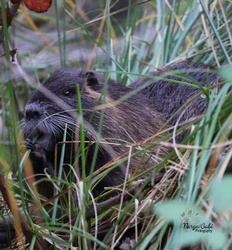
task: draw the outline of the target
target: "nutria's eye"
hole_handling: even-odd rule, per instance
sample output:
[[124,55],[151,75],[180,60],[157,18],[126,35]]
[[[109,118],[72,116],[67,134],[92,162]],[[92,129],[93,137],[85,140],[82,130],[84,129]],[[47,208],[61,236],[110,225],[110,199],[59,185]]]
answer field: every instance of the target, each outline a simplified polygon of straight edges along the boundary
[[76,94],[76,87],[72,88],[71,88],[64,91],[64,95],[68,97],[72,96]]
[[63,94],[66,96],[70,96],[70,91],[68,90]]

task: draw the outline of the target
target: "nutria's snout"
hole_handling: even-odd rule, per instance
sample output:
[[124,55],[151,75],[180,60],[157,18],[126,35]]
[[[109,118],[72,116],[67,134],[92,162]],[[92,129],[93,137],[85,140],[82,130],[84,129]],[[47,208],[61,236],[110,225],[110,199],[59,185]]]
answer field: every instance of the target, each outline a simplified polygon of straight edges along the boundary
[[44,118],[44,113],[42,107],[38,104],[40,103],[28,103],[25,108],[23,121],[22,119],[21,124],[21,126],[23,135],[25,139],[30,138],[31,140],[43,135],[44,133],[41,129],[41,125],[40,125]]
[[25,109],[24,118],[29,121],[32,119],[40,119],[40,118],[42,114],[42,109],[39,105],[37,102],[37,104],[33,103],[30,103],[26,105]]
[[38,102],[34,103],[28,103],[25,108],[24,117],[22,121],[21,122],[22,134],[25,140],[25,144],[26,148],[31,150],[32,153],[35,153],[37,151],[41,151],[44,155],[49,153],[50,151],[53,155],[54,148],[56,143],[56,141],[54,138],[54,133],[50,133],[52,132],[48,129],[49,123],[49,116],[45,110],[41,106]]

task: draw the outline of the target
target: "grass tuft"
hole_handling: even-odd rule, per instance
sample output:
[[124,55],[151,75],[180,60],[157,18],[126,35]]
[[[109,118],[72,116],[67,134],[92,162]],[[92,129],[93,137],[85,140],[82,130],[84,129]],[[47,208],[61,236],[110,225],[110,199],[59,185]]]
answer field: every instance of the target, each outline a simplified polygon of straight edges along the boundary
[[[74,1],[55,1],[49,12],[38,14],[27,11],[22,7],[10,28],[3,27],[2,34],[5,39],[5,55],[1,54],[4,63],[0,65],[1,71],[0,96],[0,173],[3,179],[10,183],[8,197],[11,203],[5,198],[1,200],[0,216],[4,219],[14,203],[16,220],[14,226],[25,234],[10,249],[47,249],[51,243],[54,249],[143,249],[179,249],[191,245],[193,249],[230,249],[232,245],[231,234],[231,158],[232,152],[231,139],[232,111],[231,74],[232,36],[231,32],[232,14],[232,1],[180,1],[176,0],[170,1],[127,1],[115,3],[111,1],[92,1],[92,5],[97,4],[96,9],[88,9],[88,6],[74,6]],[[56,178],[47,177],[55,188],[55,197],[48,200],[40,197],[33,185],[28,185],[22,174],[22,166],[28,163],[27,157],[20,158],[18,122],[21,118],[23,107],[38,82],[42,82],[54,69],[74,66],[92,68],[104,74],[106,80],[110,77],[124,85],[130,85],[133,81],[167,65],[184,60],[199,62],[218,67],[222,83],[214,89],[208,86],[204,87],[204,93],[208,101],[208,107],[204,115],[180,129],[192,128],[192,132],[183,145],[167,142],[173,134],[163,135],[159,143],[152,138],[135,145],[141,150],[132,154],[129,148],[112,162],[94,172],[94,162],[90,177],[86,175],[85,171],[81,171],[83,179],[75,183],[76,166],[70,166],[70,175],[63,179],[60,173]],[[110,171],[124,162],[129,166],[131,159],[137,155],[148,155],[153,159],[160,157],[149,152],[156,144],[165,145],[172,149],[168,156],[146,172],[132,176],[120,186],[106,189],[105,193],[94,199],[92,193],[93,188]],[[80,124],[80,154],[82,158],[82,165],[85,166],[84,130]],[[17,62],[10,62],[10,45],[17,48]],[[78,115],[82,117],[82,109],[79,96]],[[103,108],[99,133],[103,128],[104,112]],[[100,143],[96,142],[95,162]],[[130,96],[123,96],[120,101],[126,100]],[[9,177],[12,170],[14,172],[13,179]],[[62,155],[59,169],[62,170]],[[196,230],[209,230],[209,232],[201,232]],[[0,189],[5,189],[2,181]],[[177,81],[176,84],[189,84]],[[64,150],[66,144],[71,142],[62,143]],[[107,92],[107,84],[103,91]],[[5,3],[1,1],[2,8]]]

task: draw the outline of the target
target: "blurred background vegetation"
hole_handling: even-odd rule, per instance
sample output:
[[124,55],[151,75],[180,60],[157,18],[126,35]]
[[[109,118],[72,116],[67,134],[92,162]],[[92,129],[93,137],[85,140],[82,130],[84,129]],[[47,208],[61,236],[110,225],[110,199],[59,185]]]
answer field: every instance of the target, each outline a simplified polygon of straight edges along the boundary
[[[100,72],[109,74],[114,79],[123,84],[128,85],[139,77],[170,64],[179,61],[188,60],[205,63],[219,68],[224,65],[231,64],[232,58],[232,2],[228,0],[195,0],[191,1],[167,0],[143,0],[120,0],[116,1],[104,0],[54,0],[48,11],[44,13],[36,13],[28,10],[25,6],[21,5],[8,30],[0,30],[10,50],[17,49],[17,56],[14,62],[7,61],[5,54],[10,53],[1,48],[2,54],[0,60],[0,150],[1,168],[4,168],[6,175],[13,169],[18,171],[20,164],[18,144],[18,120],[22,117],[23,109],[33,90],[56,69],[70,67],[84,67],[94,69]],[[153,242],[152,249],[158,249],[164,236],[167,224],[157,219],[151,223],[150,227],[146,226],[141,236],[137,240],[139,249],[145,249],[150,244],[149,240],[161,231],[160,236],[156,236],[157,242]],[[230,103],[228,98],[226,104],[219,107],[212,101],[212,105],[224,114],[217,118],[227,122],[231,112]],[[206,156],[202,156],[200,177],[207,165]],[[196,168],[198,161],[196,157],[197,151],[190,160],[192,168]],[[226,99],[228,90],[224,89],[220,97]],[[213,117],[213,111],[207,111],[207,117]],[[1,0],[2,7],[10,1]],[[195,195],[200,181],[196,181]],[[107,235],[104,242],[108,242],[111,236]],[[189,182],[184,182],[181,187],[187,186]],[[202,201],[206,194],[201,195]],[[216,133],[214,129],[210,136]],[[196,196],[191,202],[196,202]],[[178,192],[179,197],[184,193]]]

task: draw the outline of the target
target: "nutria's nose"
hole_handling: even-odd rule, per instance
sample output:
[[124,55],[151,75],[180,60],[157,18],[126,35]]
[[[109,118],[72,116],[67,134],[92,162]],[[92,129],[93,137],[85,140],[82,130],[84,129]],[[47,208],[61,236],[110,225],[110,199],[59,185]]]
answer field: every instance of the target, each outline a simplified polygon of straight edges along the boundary
[[27,104],[25,108],[25,113],[24,115],[27,120],[35,119],[39,119],[40,118],[42,114],[42,110],[40,106],[38,104],[30,103],[31,104]]

